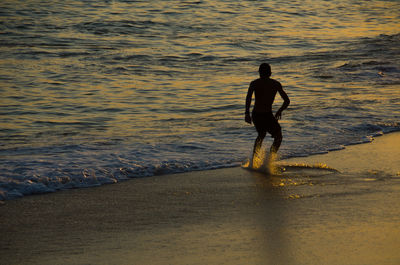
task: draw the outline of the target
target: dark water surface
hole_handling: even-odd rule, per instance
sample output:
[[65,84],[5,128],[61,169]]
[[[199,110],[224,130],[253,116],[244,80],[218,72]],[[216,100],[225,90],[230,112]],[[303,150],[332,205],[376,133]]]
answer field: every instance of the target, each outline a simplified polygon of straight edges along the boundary
[[237,165],[249,155],[255,136],[255,130],[243,122],[244,100],[249,82],[256,78],[259,62],[271,62],[274,78],[282,83],[292,102],[282,119],[284,139],[281,151],[281,157],[303,156],[341,148],[345,145],[369,141],[373,136],[400,129],[400,34],[399,27],[400,2],[394,1],[150,1],[5,1],[0,2],[0,112],[0,198],[11,198],[33,193],[53,191],[64,188],[93,186],[128,178]]

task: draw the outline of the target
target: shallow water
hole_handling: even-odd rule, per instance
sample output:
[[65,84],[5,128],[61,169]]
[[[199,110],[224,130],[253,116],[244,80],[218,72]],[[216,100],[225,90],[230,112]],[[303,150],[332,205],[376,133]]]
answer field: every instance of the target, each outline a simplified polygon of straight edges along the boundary
[[[281,157],[305,156],[342,148],[346,145],[369,141],[373,136],[400,129],[400,62],[399,1],[393,1],[221,1],[17,1],[0,2],[0,91],[1,95],[0,138],[0,198],[12,198],[33,193],[53,191],[66,188],[92,186],[119,181],[127,178],[238,165],[250,154],[256,131],[243,122],[245,96],[249,82],[256,78],[259,63],[267,61],[272,65],[273,77],[281,82],[291,99],[291,106],[283,114],[282,124],[284,139],[280,153]],[[278,99],[275,109],[282,103]]]

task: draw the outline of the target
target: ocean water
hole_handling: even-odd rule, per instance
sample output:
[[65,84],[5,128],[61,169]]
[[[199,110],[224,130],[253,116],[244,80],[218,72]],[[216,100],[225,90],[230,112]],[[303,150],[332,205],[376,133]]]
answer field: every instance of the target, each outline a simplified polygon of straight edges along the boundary
[[[88,187],[139,177],[240,165],[250,154],[256,134],[254,128],[244,122],[244,105],[248,84],[257,77],[260,62],[269,62],[272,67],[273,77],[282,83],[291,100],[291,105],[283,114],[282,126],[284,138],[280,152],[282,158],[304,156],[340,149],[347,145],[371,141],[373,137],[400,129],[400,1],[317,0],[293,1],[226,1],[222,0],[202,1],[142,1],[2,0],[0,4],[0,200],[71,188]],[[274,109],[278,109],[282,102],[278,97]],[[266,149],[272,141],[266,138]]]

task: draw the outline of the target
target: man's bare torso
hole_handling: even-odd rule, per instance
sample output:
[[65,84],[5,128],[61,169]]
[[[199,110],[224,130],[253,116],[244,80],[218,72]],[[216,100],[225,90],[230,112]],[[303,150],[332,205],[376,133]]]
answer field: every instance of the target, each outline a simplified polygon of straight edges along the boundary
[[253,90],[254,88],[255,98],[255,103],[253,111],[256,112],[272,112],[272,105],[274,101],[277,91],[282,88],[281,84],[277,81],[273,79],[269,78],[261,78],[254,80],[250,85]]

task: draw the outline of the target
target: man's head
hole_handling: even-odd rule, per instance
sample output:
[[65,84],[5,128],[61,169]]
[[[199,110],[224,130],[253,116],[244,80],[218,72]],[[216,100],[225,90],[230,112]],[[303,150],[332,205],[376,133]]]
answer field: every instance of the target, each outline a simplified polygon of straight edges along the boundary
[[267,63],[262,63],[259,68],[259,73],[261,77],[270,77],[271,75],[271,68],[269,64]]

